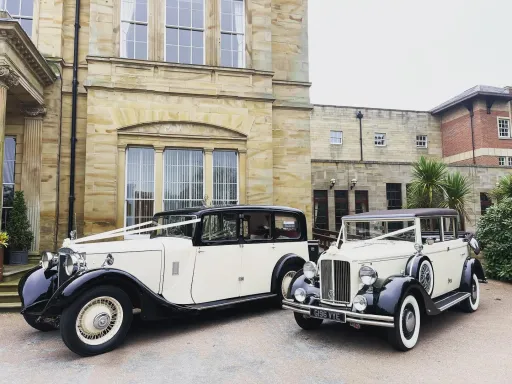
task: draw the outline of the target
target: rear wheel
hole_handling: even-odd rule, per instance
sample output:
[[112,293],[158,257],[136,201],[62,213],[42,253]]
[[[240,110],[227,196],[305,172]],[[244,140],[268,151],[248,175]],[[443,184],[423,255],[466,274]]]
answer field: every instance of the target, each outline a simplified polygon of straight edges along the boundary
[[479,282],[477,276],[473,273],[471,283],[471,293],[470,297],[465,300],[461,303],[461,308],[466,312],[470,313],[474,312],[478,309],[479,305],[480,297],[480,291]]
[[52,331],[57,329],[59,328],[54,325],[49,323],[41,322],[37,322],[37,320],[38,316],[31,315],[27,314],[23,314],[23,316],[28,325],[29,325],[33,328],[39,331],[45,332]]
[[70,350],[81,356],[92,356],[107,352],[115,348],[123,342],[132,321],[133,311],[131,300],[125,292],[117,287],[107,286],[101,286],[93,289],[81,296],[68,307],[64,311],[61,318],[61,335],[64,342]]
[[310,317],[310,316],[295,312],[294,311],[294,316],[297,323],[302,329],[307,330],[311,330],[319,328],[323,322],[323,319],[319,319]]
[[397,349],[401,351],[407,351],[413,348],[417,344],[420,328],[420,309],[416,298],[412,295],[407,295],[403,300],[400,306],[400,311],[395,315],[394,324],[394,328],[390,331],[389,336],[391,344]]

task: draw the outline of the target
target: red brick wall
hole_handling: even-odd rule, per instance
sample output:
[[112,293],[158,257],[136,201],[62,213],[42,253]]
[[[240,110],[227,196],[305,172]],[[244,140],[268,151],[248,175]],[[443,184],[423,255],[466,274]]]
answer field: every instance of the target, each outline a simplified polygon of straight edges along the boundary
[[[476,165],[489,166],[498,166],[499,164],[498,160],[498,156],[479,156],[475,158],[476,162]],[[473,164],[473,160],[472,158],[461,161],[452,163],[449,164],[452,165],[471,165]]]
[[[497,121],[497,117],[510,117],[507,103],[501,102],[496,102],[491,109],[491,113],[487,114],[486,106],[484,101],[478,101],[474,103],[474,112],[473,123],[475,146],[475,150],[482,148],[505,148],[512,149],[512,139],[505,140],[499,138],[498,134]],[[441,124],[443,155],[445,157],[454,155],[465,152],[472,151],[472,143],[469,112],[464,106],[460,106],[449,111],[443,115]],[[482,165],[498,165],[497,157],[491,162],[492,156],[487,159],[482,159]]]

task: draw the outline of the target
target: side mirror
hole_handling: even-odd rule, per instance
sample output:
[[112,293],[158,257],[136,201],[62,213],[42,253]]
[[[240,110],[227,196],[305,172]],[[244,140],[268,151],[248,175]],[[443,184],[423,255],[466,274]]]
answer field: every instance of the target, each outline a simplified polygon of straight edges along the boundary
[[477,256],[480,252],[480,246],[476,238],[472,237],[469,241],[469,243],[468,243],[470,247]]

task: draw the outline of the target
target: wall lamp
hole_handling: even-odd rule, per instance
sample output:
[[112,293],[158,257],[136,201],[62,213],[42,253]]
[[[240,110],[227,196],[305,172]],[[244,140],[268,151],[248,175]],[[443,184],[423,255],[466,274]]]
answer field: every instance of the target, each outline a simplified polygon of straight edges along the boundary
[[330,182],[330,188],[331,190],[334,186],[336,182],[336,179],[331,179]]
[[355,187],[357,183],[357,179],[352,179],[351,182],[350,188],[351,190]]

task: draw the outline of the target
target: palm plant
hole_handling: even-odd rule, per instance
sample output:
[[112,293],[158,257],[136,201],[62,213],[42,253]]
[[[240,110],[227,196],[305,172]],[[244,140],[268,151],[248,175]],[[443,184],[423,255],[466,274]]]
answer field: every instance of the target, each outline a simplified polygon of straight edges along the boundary
[[465,220],[471,221],[467,207],[469,205],[468,198],[471,192],[471,184],[468,178],[457,171],[457,172],[447,174],[444,181],[445,198],[441,206],[444,207],[456,210],[459,214],[463,229]]
[[445,164],[432,159],[427,159],[421,156],[420,160],[413,165],[413,179],[408,189],[408,195],[407,204],[409,208],[428,208],[439,207],[443,200],[445,193],[445,186],[444,182],[447,174],[447,169]]
[[501,178],[497,183],[495,188],[490,192],[490,196],[495,199],[499,202],[507,198],[512,199],[512,173]]

